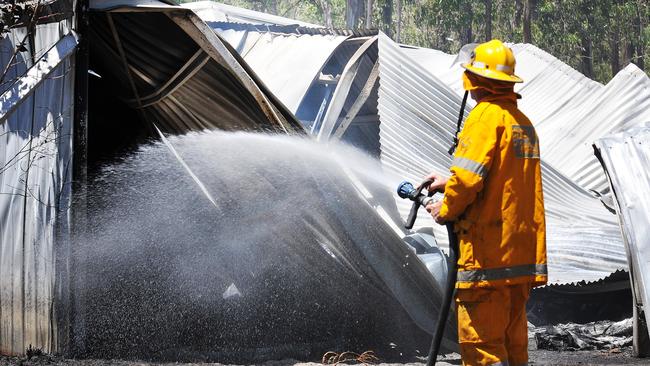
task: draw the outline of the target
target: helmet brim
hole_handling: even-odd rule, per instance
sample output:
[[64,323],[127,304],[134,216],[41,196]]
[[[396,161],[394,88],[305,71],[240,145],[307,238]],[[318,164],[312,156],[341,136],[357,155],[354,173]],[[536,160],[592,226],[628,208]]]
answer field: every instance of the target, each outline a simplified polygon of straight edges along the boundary
[[523,79],[515,75],[510,75],[502,71],[486,69],[487,68],[479,68],[466,63],[460,65],[468,71],[479,76],[494,80],[502,81],[506,82],[515,83],[523,83]]

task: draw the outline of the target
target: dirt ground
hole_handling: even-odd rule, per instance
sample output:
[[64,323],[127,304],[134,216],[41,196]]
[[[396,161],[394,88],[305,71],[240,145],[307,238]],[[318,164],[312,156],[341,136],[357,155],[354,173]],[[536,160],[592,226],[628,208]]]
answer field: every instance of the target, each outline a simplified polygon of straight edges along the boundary
[[[650,358],[640,359],[633,357],[631,348],[624,348],[616,351],[581,351],[563,352],[536,350],[530,352],[530,365],[567,366],[578,365],[582,366],[599,365],[650,365]],[[168,365],[187,366],[194,365],[198,366],[221,365],[214,363],[207,363],[167,364],[133,361],[103,360],[78,360],[64,359],[48,356],[32,357],[31,359],[14,357],[6,357],[0,356],[0,365],[23,366],[103,366],[107,365],[126,366],[141,366]],[[303,363],[293,360],[267,361],[263,366],[317,366],[321,363]],[[440,362],[436,365],[460,365],[460,357],[456,355],[446,356],[444,363]],[[425,365],[421,363],[399,364],[380,364],[380,366],[405,365]]]

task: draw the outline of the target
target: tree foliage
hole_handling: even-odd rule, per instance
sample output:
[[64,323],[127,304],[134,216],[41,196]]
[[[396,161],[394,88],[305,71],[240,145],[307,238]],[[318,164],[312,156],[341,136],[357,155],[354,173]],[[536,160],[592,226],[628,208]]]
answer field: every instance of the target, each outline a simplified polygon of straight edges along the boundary
[[[464,43],[485,41],[492,37],[509,42],[530,42],[554,55],[586,75],[602,82],[606,82],[631,61],[647,72],[650,67],[650,1],[646,0],[409,0],[221,0],[229,4],[338,28],[361,28],[368,27],[382,30],[398,42],[455,53]],[[366,19],[369,12],[371,19]]]

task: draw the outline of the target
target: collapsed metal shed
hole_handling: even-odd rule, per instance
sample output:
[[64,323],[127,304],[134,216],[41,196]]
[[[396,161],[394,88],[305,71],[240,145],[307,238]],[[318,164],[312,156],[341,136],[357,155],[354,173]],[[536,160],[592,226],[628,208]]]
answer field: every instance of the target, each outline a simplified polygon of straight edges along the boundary
[[[0,211],[11,213],[2,220],[0,299],[0,351],[4,354],[23,354],[29,345],[50,353],[59,352],[70,355],[150,357],[155,354],[164,359],[183,357],[183,352],[171,355],[150,344],[124,351],[123,345],[142,341],[141,334],[147,327],[123,335],[104,325],[92,311],[132,293],[138,299],[137,284],[129,289],[111,272],[96,274],[88,264],[89,242],[70,241],[70,231],[76,239],[92,224],[104,224],[93,220],[92,209],[96,204],[86,186],[86,168],[93,169],[138,145],[135,134],[151,138],[156,125],[166,132],[175,133],[208,129],[265,131],[302,135],[303,128],[293,115],[267,88],[237,53],[191,11],[161,1],[91,1],[88,14],[84,13],[82,31],[78,38],[72,31],[72,18],[47,30],[50,43],[40,48],[47,51],[33,67],[15,66],[16,81],[2,97],[3,120],[6,131],[2,146],[15,147],[18,155],[6,159],[15,174],[2,174],[2,189],[13,189],[16,184],[25,188],[20,192],[10,192],[13,199],[0,201]],[[374,245],[357,248],[338,248],[339,251],[362,250],[371,271],[360,277],[370,279],[370,291],[380,289],[378,301],[387,304],[370,325],[377,329],[388,324],[400,326],[400,332],[383,332],[391,337],[400,333],[416,338],[405,345],[426,344],[434,325],[438,284],[422,262],[414,259],[411,249],[371,212],[363,216],[376,228],[371,234],[352,225],[352,219],[342,220],[341,237],[332,239],[331,223],[318,219],[323,228],[315,233],[321,239],[309,242],[324,247],[323,239],[332,245]],[[364,41],[347,42],[347,35],[330,36],[331,47],[343,53],[359,47]],[[89,300],[98,288],[83,287],[88,280],[104,281],[99,288],[122,288],[122,292]],[[119,312],[107,311],[126,327],[137,327],[134,319]],[[333,222],[353,212],[342,207],[330,207]],[[25,128],[53,133],[56,137],[25,134]],[[323,330],[324,334],[345,339],[352,334]],[[298,348],[278,348],[294,356],[305,353]],[[454,348],[452,326],[445,343],[447,348]],[[354,210],[366,210],[363,197],[358,197],[360,204],[351,205]],[[32,147],[41,142],[50,149],[47,154]],[[73,170],[75,174],[75,200],[70,200]],[[140,303],[134,302],[130,310],[148,312]],[[182,335],[190,323],[181,321],[179,325]],[[256,355],[259,360],[269,356],[268,349]],[[182,339],[173,346],[183,346],[192,339]],[[16,37],[8,38],[12,49],[16,47]],[[35,104],[40,96],[50,104]],[[275,308],[275,313],[285,315],[284,308]],[[20,155],[24,146],[29,146],[27,154]],[[357,269],[351,272],[362,283]],[[38,127],[52,120],[52,127]],[[327,258],[340,259],[328,251]],[[99,269],[108,262],[95,262]],[[262,321],[259,326],[273,324]],[[321,352],[315,346],[311,352]]]
[[[103,97],[101,106],[91,106],[90,117],[106,114],[100,132],[110,131],[104,138],[115,143],[137,124],[150,133],[152,121],[169,133],[205,129],[252,130],[302,134],[303,128],[290,112],[294,113],[324,139],[342,138],[382,158],[386,168],[414,181],[433,168],[446,171],[449,161],[446,151],[460,103],[458,95],[404,54],[405,49],[383,35],[324,31],[307,31],[289,21],[268,33],[258,26],[232,26],[217,17],[209,26],[189,11],[157,1],[97,1],[91,3],[90,32],[81,41],[89,41],[92,73],[90,92]],[[81,131],[72,128],[76,39],[71,17],[42,27],[33,40],[38,47],[19,53],[23,60],[10,68],[15,80],[7,86],[1,99],[4,157],[7,170],[2,172],[0,208],[2,215],[0,253],[0,353],[21,354],[29,344],[49,352],[66,351],[72,339],[83,337],[84,323],[72,317],[68,279],[81,280],[68,258],[69,242],[54,240],[57,235],[64,238],[68,233],[72,159],[84,155],[82,150],[73,152],[73,135]],[[588,192],[557,171],[545,165],[545,183],[554,249],[555,283],[597,279],[626,264],[615,220]],[[374,226],[387,224],[402,237],[399,212],[405,213],[405,203],[369,194],[365,197],[383,217],[383,224],[367,214]],[[309,58],[295,48],[314,45],[324,48],[306,69],[294,91],[287,87],[292,74],[277,75],[284,62],[299,66],[298,57]],[[272,66],[260,61],[272,54],[265,52],[279,45],[294,52],[295,58],[278,57]],[[425,324],[431,315],[417,311],[432,304],[423,300],[409,310],[410,316]],[[14,50],[23,36],[17,28],[4,41]],[[237,44],[229,47],[210,27]],[[259,76],[235,50],[260,69]],[[421,289],[433,286],[430,278],[421,280]],[[412,262],[421,277],[421,262]],[[241,19],[258,19],[251,12]],[[274,98],[273,91],[287,100],[281,99]],[[73,345],[82,349],[86,346],[77,342]],[[272,26],[277,19],[263,23]],[[439,231],[437,238],[447,237]]]
[[[356,34],[336,47],[329,58],[321,57],[321,68],[311,70],[313,80],[308,89],[299,103],[294,99],[289,102],[299,119],[321,140],[342,139],[380,158],[385,170],[415,182],[431,170],[447,172],[451,160],[447,152],[454,130],[460,104],[460,68],[453,64],[455,56],[436,51],[398,45],[384,35],[362,35]],[[546,203],[551,283],[570,283],[599,280],[620,269],[627,269],[623,244],[615,216],[592,194],[544,160],[543,172]],[[292,60],[273,59],[276,65],[269,66],[263,50],[274,45],[261,41],[239,51],[253,65],[264,63],[260,70],[274,69],[272,79],[263,70],[259,75],[279,94],[288,94],[287,85],[278,85],[271,80],[284,77],[291,78],[294,64],[308,63],[315,47],[336,35],[336,31],[310,37],[291,51]],[[269,29],[260,36],[261,27],[257,24],[219,22],[210,24],[217,33],[225,35],[239,34],[233,41],[245,38],[244,34],[255,34],[255,39],[289,39],[306,30],[286,27]],[[522,72],[533,80],[526,91],[534,101],[549,90],[533,87],[542,82],[546,83],[551,76],[532,78],[537,74],[550,71],[540,66],[549,62],[547,53],[537,56],[526,51],[531,47],[521,46],[520,54],[533,59]],[[378,212],[398,231],[410,208],[407,202],[391,198],[378,201]],[[446,232],[425,219],[417,222],[416,230],[429,231],[432,226],[440,246],[446,247]],[[274,21],[259,13],[254,18],[266,27]],[[228,15],[214,15],[221,10],[211,7],[210,17],[225,19]],[[578,81],[589,86],[595,84],[584,77]],[[531,107],[525,95],[521,108]],[[291,24],[290,20],[282,19],[281,24]],[[200,6],[203,17],[208,11]],[[578,89],[574,84],[568,83],[574,91]],[[536,111],[548,111],[539,107]],[[449,85],[438,77],[448,80]],[[429,68],[436,68],[436,74]]]

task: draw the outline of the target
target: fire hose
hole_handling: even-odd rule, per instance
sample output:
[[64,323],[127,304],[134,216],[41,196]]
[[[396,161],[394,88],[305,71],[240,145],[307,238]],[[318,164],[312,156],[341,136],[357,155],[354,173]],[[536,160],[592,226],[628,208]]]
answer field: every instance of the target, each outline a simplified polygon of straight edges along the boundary
[[[433,366],[436,362],[450,309],[457,277],[457,269],[456,265],[458,258],[458,239],[453,227],[453,222],[445,223],[449,239],[449,256],[451,265],[448,272],[446,286],[442,301],[442,307],[439,315],[428,356],[427,366]],[[397,192],[399,197],[413,201],[409,215],[405,225],[405,229],[411,229],[413,226],[417,217],[417,212],[420,207],[425,207],[431,203],[435,202],[432,191],[425,195],[421,192],[433,183],[433,180],[424,180],[417,189],[410,182],[404,181],[398,187]]]

